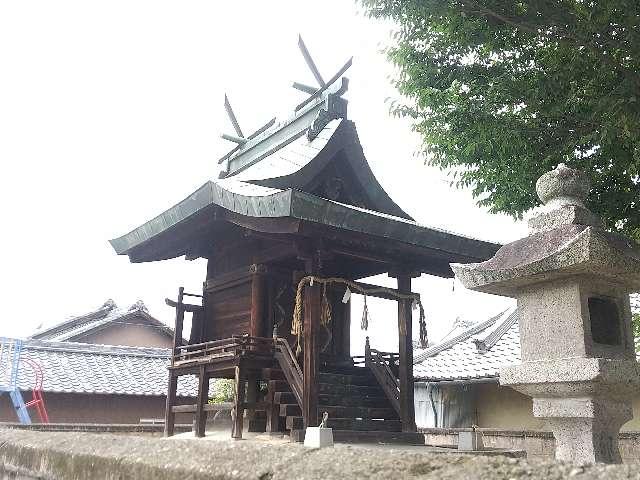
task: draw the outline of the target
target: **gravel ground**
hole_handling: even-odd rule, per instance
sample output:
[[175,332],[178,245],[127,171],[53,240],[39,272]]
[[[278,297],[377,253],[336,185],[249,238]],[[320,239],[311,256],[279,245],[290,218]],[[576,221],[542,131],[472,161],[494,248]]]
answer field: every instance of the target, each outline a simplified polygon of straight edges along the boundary
[[592,466],[577,466],[555,462],[529,461],[518,458],[450,455],[426,453],[408,453],[400,449],[365,448],[343,445],[321,450],[309,450],[298,444],[252,440],[217,440],[170,439],[69,432],[40,432],[13,430],[0,430],[0,473],[20,472],[21,478],[64,479],[152,479],[156,480],[245,479],[268,480],[291,479],[317,479],[330,480],[411,478],[432,479],[506,480],[515,479],[547,480],[573,478],[580,480],[595,479],[640,479],[640,465]]

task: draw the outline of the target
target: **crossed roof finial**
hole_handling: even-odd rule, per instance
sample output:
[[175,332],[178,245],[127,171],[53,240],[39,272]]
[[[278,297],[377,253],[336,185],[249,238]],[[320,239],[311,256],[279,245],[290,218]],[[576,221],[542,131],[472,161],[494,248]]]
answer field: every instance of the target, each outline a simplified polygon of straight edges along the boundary
[[[308,98],[296,107],[296,112],[306,105],[320,94],[326,90],[348,70],[352,64],[353,56],[348,60],[329,81],[325,82],[305,44],[300,34],[298,40],[298,45],[305,61],[318,84],[318,88],[298,82],[293,82],[292,86],[296,89],[305,93],[310,94]],[[231,134],[222,134],[221,137],[238,145],[233,151],[223,157],[225,159],[239,148],[240,148],[250,139],[255,137],[269,128],[275,123],[275,117],[249,136],[245,136],[234,113],[227,95],[225,93],[224,106],[229,119],[235,130],[235,135]]]

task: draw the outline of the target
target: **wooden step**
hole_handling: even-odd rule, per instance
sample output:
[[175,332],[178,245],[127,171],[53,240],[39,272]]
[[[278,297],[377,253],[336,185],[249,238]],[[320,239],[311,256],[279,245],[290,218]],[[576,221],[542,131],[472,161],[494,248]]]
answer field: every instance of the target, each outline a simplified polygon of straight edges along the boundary
[[[392,407],[372,407],[350,406],[332,406],[320,405],[318,409],[319,413],[327,412],[330,418],[348,418],[379,419],[383,419],[396,420],[400,418],[397,413]],[[284,417],[291,416],[301,416],[301,410],[297,403],[295,404],[280,404],[280,416]]]
[[[329,418],[327,426],[334,429],[339,430],[374,431],[400,432],[402,427],[400,420],[380,420],[345,418]],[[303,418],[299,416],[286,417],[286,428],[289,430],[303,429],[304,425]]]
[[319,394],[326,394],[344,396],[360,396],[364,397],[369,396],[384,396],[384,392],[379,385],[348,385],[329,383],[324,383],[320,382],[318,386]]
[[283,379],[284,380],[275,380],[275,386],[276,392],[290,392],[291,390],[290,386],[287,381]]
[[257,418],[253,418],[248,421],[248,432],[265,432],[266,428],[266,418],[265,418],[255,417]]
[[[421,445],[425,444],[424,434],[411,432],[366,431],[342,430],[332,429],[334,441],[340,443],[364,443],[387,444]],[[305,430],[301,429],[295,429],[290,432],[291,441],[304,442]]]
[[[378,395],[354,396],[331,395],[325,394],[319,394],[319,405],[331,405],[365,407],[392,408],[388,400],[381,391]],[[297,404],[294,394],[290,392],[275,392],[275,402],[281,404]]]
[[274,399],[275,403],[282,404],[290,404],[297,403],[296,399],[293,393],[291,392],[285,392],[277,391],[274,395]]
[[333,373],[351,375],[366,375],[370,373],[369,369],[365,367],[350,366],[330,365],[321,365],[320,370],[321,373]]
[[319,376],[319,383],[335,384],[348,385],[373,386],[377,385],[377,381],[373,374],[367,375],[351,375],[331,373],[321,373]]

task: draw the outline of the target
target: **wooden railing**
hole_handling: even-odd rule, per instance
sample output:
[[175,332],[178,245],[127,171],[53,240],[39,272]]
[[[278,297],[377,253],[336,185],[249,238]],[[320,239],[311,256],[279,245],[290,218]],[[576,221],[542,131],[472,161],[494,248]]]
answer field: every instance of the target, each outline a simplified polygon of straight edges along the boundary
[[234,336],[230,338],[183,346],[179,346],[174,349],[173,366],[198,365],[245,355],[258,355],[275,358],[278,362],[293,393],[298,403],[302,408],[303,394],[303,375],[299,364],[287,341],[283,338],[265,338],[246,335],[242,336]]
[[173,365],[176,366],[187,364],[195,364],[208,363],[220,359],[249,354],[271,356],[274,354],[274,345],[273,340],[269,338],[255,337],[246,335],[242,336],[234,336],[230,338],[183,346],[177,346],[174,350],[173,361]]
[[400,387],[398,378],[399,354],[387,352],[383,352],[370,348],[368,336],[365,347],[365,365],[371,370],[396,412],[400,415]]
[[303,408],[303,373],[292,350],[285,338],[274,338],[275,351],[274,355],[280,366],[285,376],[300,407]]

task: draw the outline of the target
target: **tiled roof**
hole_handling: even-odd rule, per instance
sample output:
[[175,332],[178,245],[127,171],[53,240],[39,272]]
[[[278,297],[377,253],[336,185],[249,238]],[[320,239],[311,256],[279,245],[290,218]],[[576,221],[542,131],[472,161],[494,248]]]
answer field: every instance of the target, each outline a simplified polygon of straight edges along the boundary
[[168,336],[173,336],[173,330],[161,322],[150,315],[142,301],[137,302],[128,308],[121,308],[117,306],[113,300],[107,300],[100,308],[95,311],[79,316],[71,318],[63,322],[38,332],[32,335],[31,339],[56,341],[60,342],[73,340],[92,332],[98,331],[114,323],[121,323],[135,317],[141,318],[151,326],[157,328]]
[[477,325],[448,341],[422,351],[416,351],[414,358],[414,375],[417,380],[434,381],[469,380],[473,379],[496,378],[501,367],[521,363],[519,329],[516,309],[509,309],[499,315]]
[[[30,358],[39,364],[43,371],[43,391],[50,392],[154,396],[166,396],[168,376],[167,367],[170,361],[170,349],[110,346],[69,342],[55,342],[30,339],[24,342],[22,350],[22,358]],[[25,362],[21,362],[18,378],[18,387],[23,390],[32,389],[35,375]],[[179,379],[178,396],[195,396],[197,391],[197,382],[195,377],[186,376]]]

